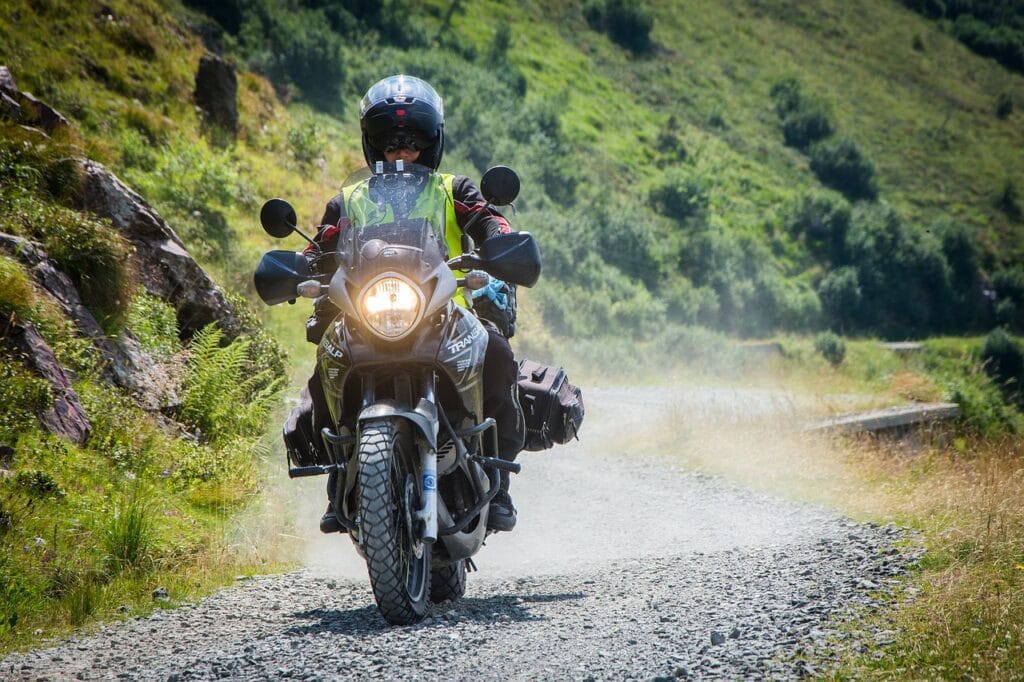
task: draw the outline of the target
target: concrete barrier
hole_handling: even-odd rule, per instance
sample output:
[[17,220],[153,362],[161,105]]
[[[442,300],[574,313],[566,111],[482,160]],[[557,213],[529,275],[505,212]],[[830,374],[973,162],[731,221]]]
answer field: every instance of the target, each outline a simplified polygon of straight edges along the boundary
[[831,431],[852,432],[865,431],[875,433],[898,431],[903,431],[916,426],[922,426],[939,421],[957,418],[960,414],[959,405],[952,403],[921,403],[900,406],[862,413],[843,415],[807,425],[803,429],[808,432]]

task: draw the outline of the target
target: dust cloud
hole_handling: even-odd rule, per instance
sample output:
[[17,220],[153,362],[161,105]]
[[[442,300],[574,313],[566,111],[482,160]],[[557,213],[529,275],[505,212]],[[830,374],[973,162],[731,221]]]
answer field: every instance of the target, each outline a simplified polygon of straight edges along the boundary
[[[511,492],[520,514],[515,532],[491,536],[475,560],[483,576],[503,577],[560,573],[596,562],[763,545],[794,538],[803,531],[777,514],[777,507],[754,496],[735,494],[734,485],[700,472],[718,473],[760,489],[785,488],[794,460],[791,454],[798,443],[782,435],[796,432],[805,412],[803,398],[779,390],[696,387],[619,387],[585,388],[587,415],[579,441],[544,452],[522,454],[523,473],[513,478]],[[317,525],[326,505],[325,478],[288,480],[282,453],[278,472],[272,483],[282,499],[282,535],[292,534],[293,560],[321,575],[367,582],[365,565],[346,534],[320,535]]]

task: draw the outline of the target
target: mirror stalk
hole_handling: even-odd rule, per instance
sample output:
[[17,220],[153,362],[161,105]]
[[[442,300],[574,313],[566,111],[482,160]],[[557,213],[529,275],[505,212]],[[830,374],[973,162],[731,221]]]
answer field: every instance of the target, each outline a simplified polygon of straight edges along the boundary
[[318,255],[321,251],[320,245],[301,231],[293,227],[293,231],[314,247]]

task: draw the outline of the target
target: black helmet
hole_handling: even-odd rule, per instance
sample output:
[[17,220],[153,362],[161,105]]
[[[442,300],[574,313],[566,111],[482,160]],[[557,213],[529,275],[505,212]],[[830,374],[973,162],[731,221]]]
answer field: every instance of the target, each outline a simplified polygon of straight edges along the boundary
[[375,162],[385,160],[384,151],[390,148],[406,147],[420,150],[418,163],[436,170],[442,158],[444,142],[443,132],[444,114],[442,99],[429,84],[419,78],[403,75],[394,75],[379,81],[371,86],[360,102],[360,119],[364,157],[371,167]]

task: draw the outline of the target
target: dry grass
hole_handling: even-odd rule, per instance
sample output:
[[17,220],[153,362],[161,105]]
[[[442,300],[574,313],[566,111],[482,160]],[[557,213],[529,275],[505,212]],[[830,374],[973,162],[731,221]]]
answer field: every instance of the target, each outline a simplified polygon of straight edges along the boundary
[[[804,434],[777,420],[743,428],[735,423],[692,423],[682,440],[676,427],[654,435],[644,448],[669,453],[695,468],[730,478],[756,489],[820,504],[861,520],[896,523],[919,531],[925,551],[918,570],[906,579],[915,598],[864,617],[879,620],[900,633],[892,645],[849,657],[833,675],[837,678],[960,679],[998,680],[1024,679],[1024,443],[1020,439],[968,440],[945,433],[918,434],[904,442],[868,437],[828,438]],[[665,422],[677,426],[685,415],[672,414]]]

